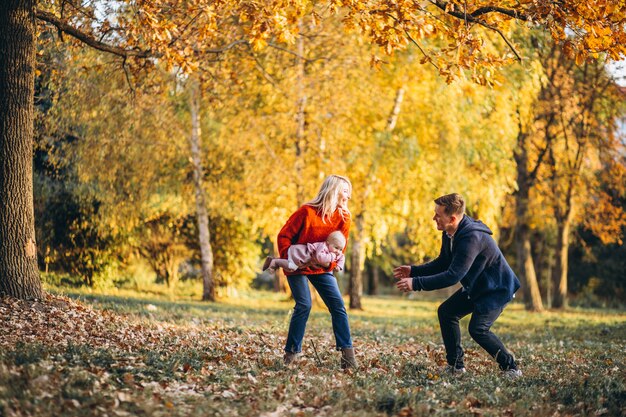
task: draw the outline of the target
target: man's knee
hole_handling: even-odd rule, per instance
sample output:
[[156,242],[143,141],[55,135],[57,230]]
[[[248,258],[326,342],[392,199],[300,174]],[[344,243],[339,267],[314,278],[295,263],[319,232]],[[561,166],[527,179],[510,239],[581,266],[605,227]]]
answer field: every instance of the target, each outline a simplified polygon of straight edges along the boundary
[[474,340],[478,340],[485,336],[489,333],[490,327],[481,324],[477,324],[470,322],[468,329],[470,335]]
[[444,303],[439,306],[437,311],[439,320],[441,322],[447,321],[451,321],[455,319],[454,315],[450,313],[445,303]]

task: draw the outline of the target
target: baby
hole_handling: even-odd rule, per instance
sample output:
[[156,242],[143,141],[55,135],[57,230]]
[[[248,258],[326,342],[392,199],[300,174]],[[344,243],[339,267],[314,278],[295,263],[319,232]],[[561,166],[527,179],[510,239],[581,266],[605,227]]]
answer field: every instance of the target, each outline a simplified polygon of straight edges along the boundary
[[288,249],[288,259],[267,257],[263,266],[263,271],[269,269],[272,274],[280,267],[289,272],[304,268],[311,265],[316,265],[325,268],[329,266],[331,262],[336,261],[335,271],[342,271],[345,263],[345,258],[343,254],[343,250],[346,244],[346,239],[341,231],[334,231],[327,237],[326,241],[312,243],[291,245]]

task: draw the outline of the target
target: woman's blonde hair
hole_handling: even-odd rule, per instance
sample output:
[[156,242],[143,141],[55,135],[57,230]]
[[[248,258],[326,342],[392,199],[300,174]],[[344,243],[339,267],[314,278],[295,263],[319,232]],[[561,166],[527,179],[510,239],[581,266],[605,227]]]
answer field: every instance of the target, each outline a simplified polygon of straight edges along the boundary
[[350,213],[349,212],[347,207],[339,207],[339,196],[341,188],[344,184],[348,184],[350,196],[352,192],[352,186],[348,178],[337,175],[329,175],[323,182],[317,195],[314,199],[306,204],[316,208],[319,215],[324,223],[329,219],[338,208],[340,209],[340,213],[345,221],[345,215]]

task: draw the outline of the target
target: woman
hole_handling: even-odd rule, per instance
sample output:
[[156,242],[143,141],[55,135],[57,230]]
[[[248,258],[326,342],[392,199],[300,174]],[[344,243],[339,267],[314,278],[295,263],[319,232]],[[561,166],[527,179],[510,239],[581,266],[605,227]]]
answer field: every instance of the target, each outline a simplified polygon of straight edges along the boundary
[[[312,304],[308,281],[315,288],[331,313],[333,329],[336,341],[336,348],[342,352],[341,363],[342,369],[357,367],[346,309],[336,280],[331,271],[336,267],[336,262],[332,262],[328,267],[311,266],[291,272],[286,272],[287,278],[295,303],[285,347],[284,362],[287,366],[295,361],[302,348],[302,341]],[[330,174],[324,181],[316,198],[300,207],[288,220],[279,233],[277,243],[281,258],[287,259],[289,246],[295,244],[303,244],[324,241],[330,233],[337,230],[341,231],[347,240],[350,226],[350,214],[347,205],[352,189],[350,181],[344,177]]]

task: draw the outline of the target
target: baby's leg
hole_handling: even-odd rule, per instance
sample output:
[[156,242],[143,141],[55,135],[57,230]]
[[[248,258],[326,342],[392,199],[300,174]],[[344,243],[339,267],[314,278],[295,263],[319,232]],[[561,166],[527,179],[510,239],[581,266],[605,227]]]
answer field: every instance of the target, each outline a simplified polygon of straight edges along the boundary
[[294,270],[295,269],[290,268],[290,265],[289,260],[285,259],[278,258],[274,258],[271,262],[269,268],[273,270],[274,271],[279,268],[283,268],[286,271],[290,272]]

